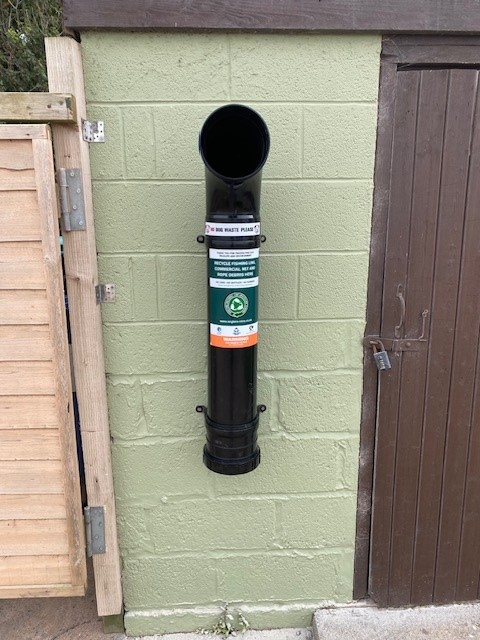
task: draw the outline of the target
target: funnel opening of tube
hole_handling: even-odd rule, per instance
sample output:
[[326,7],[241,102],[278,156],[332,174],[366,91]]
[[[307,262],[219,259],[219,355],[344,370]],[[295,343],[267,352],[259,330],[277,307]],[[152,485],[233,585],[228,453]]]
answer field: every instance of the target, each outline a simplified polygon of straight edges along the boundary
[[222,178],[233,180],[242,180],[255,174],[262,168],[267,158],[269,150],[269,135],[267,126],[261,117],[253,110],[242,105],[227,105],[213,112],[208,118],[204,124],[200,134],[200,153],[208,169]]

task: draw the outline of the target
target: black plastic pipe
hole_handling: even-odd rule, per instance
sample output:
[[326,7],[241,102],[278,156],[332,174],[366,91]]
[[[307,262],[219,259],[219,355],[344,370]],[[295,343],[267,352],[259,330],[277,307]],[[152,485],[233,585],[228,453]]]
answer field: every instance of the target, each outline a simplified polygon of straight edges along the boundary
[[260,413],[266,407],[257,405],[258,282],[260,235],[260,212],[261,171],[268,157],[270,142],[268,129],[262,118],[250,108],[240,105],[227,105],[213,112],[205,122],[200,134],[199,146],[206,172],[206,214],[205,237],[208,254],[208,316],[209,338],[208,375],[208,405],[205,411],[207,442],[204,448],[204,464],[214,472],[231,475],[246,473],[255,469],[260,462],[260,450],[257,443],[257,431]]

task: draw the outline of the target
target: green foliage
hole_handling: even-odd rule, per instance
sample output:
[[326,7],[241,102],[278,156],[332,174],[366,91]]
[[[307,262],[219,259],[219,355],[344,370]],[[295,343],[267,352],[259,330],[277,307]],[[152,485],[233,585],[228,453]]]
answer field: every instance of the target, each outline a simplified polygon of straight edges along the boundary
[[62,28],[61,0],[0,0],[0,91],[14,91],[18,92],[33,91],[48,91],[44,45],[44,36],[59,36]]

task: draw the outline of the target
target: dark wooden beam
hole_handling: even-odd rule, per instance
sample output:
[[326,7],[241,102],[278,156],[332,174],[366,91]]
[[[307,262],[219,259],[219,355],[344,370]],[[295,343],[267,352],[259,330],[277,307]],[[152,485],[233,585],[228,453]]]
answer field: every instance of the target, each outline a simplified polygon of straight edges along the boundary
[[98,28],[131,29],[170,29],[174,30],[207,29],[277,31],[289,30],[313,32],[318,31],[342,31],[400,33],[473,34],[480,33],[480,8],[478,0],[80,0],[63,0],[65,26],[75,30],[85,30]]
[[480,38],[465,36],[446,37],[418,36],[413,37],[397,36],[388,36],[383,39],[382,57],[398,64],[411,65],[469,65],[477,66],[480,62]]

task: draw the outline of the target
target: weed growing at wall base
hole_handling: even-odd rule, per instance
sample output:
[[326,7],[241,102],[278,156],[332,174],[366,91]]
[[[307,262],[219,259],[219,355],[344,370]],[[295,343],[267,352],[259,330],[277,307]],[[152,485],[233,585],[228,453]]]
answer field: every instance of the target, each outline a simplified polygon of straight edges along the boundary
[[207,635],[211,634],[216,635],[220,635],[226,638],[237,633],[235,632],[245,633],[250,628],[250,624],[241,611],[231,612],[227,602],[222,609],[222,612],[217,620],[210,629],[200,629],[199,632],[203,635]]

